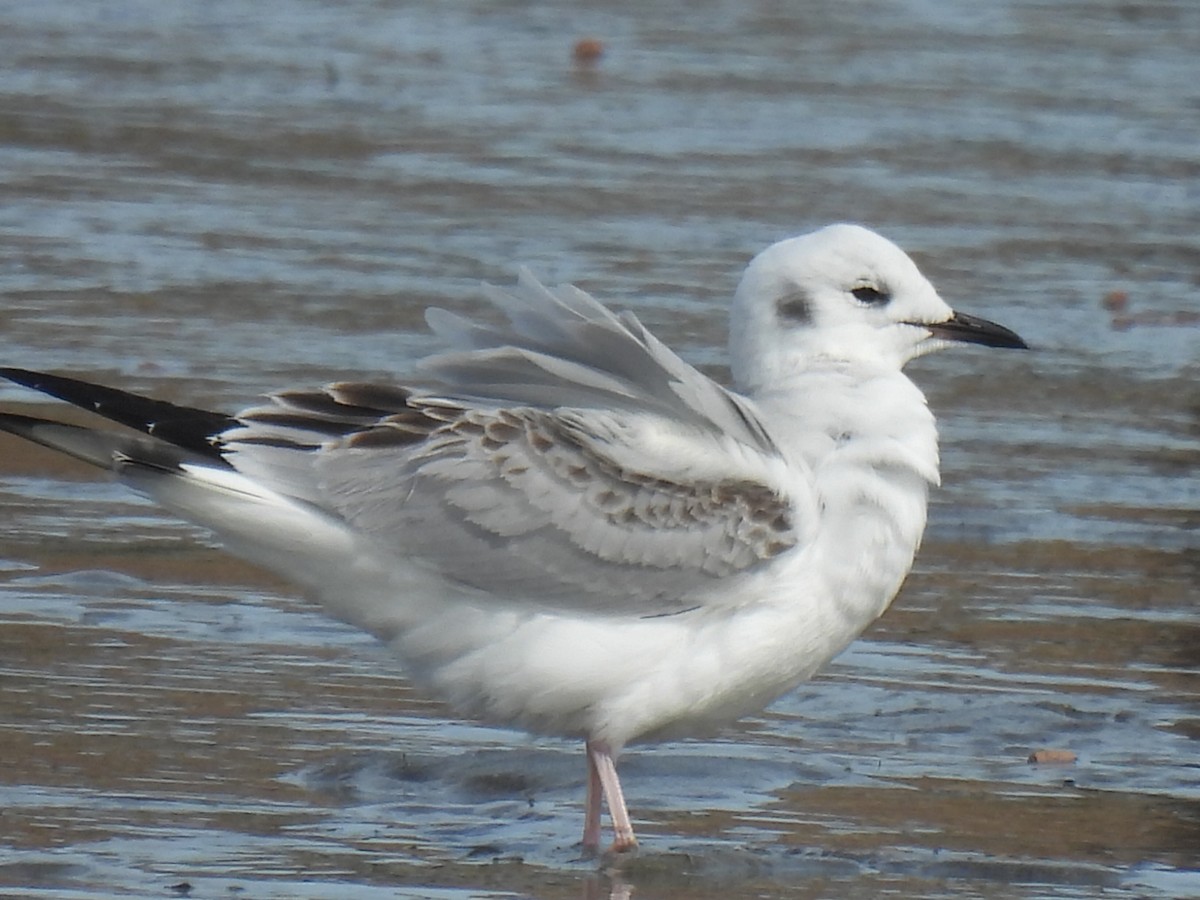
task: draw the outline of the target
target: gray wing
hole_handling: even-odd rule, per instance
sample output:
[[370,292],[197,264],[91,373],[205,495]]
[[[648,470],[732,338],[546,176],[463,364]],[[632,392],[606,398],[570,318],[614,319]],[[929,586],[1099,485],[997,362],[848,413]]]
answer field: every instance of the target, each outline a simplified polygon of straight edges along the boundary
[[288,392],[238,417],[242,425],[222,436],[227,458],[237,469],[338,514],[379,546],[465,587],[550,608],[661,616],[714,601],[737,579],[804,541],[815,517],[808,473],[786,465],[748,401],[724,390],[662,345],[631,316],[615,316],[582,291],[563,287],[551,292],[524,275],[516,292],[490,291],[509,321],[507,327],[480,326],[436,310],[430,323],[456,349],[428,360],[422,368],[433,386],[422,390],[343,384],[318,392]]

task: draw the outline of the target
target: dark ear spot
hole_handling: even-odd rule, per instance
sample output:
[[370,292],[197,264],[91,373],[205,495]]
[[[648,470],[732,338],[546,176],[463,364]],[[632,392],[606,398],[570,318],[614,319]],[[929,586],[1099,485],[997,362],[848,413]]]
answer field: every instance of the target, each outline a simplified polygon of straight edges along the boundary
[[776,307],[779,318],[784,321],[796,324],[809,324],[812,319],[812,308],[810,295],[800,286],[792,286],[777,302]]

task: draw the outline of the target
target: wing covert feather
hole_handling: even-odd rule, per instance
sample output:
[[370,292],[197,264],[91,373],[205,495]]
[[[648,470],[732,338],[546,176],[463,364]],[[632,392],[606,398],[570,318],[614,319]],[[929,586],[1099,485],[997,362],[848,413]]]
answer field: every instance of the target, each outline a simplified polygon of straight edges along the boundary
[[[654,615],[680,611],[684,603],[694,603],[697,590],[748,571],[796,545],[799,539],[790,501],[780,490],[730,464],[725,471],[681,470],[674,479],[659,469],[630,468],[619,460],[645,456],[639,433],[663,425],[657,420],[623,427],[619,446],[610,434],[583,431],[573,416],[528,409],[468,410],[459,420],[434,432],[416,453],[408,446],[332,447],[320,454],[318,465],[327,496],[343,516],[397,554],[425,561],[452,581],[493,594],[553,607],[585,607],[601,612],[637,612]],[[693,435],[697,451],[706,443],[706,435]]]

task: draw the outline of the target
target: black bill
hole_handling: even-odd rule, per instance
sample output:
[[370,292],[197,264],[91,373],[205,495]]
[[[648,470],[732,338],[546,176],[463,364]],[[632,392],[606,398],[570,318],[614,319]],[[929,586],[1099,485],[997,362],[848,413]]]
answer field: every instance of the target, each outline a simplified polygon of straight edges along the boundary
[[998,348],[1028,349],[1026,342],[1014,332],[1000,325],[985,319],[956,312],[950,319],[940,323],[921,323],[935,338],[964,343],[971,343]]

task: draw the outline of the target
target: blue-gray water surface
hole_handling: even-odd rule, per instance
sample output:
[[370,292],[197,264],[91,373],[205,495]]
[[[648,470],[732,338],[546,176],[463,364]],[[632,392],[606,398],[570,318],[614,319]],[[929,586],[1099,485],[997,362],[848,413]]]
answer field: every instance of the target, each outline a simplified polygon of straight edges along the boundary
[[[176,2],[0,2],[0,362],[69,373],[195,405],[232,410],[277,387],[403,374],[433,346],[422,324],[425,305],[477,310],[480,280],[506,284],[524,264],[549,281],[572,281],[640,318],[690,360],[721,373],[727,303],[746,260],[769,242],[836,220],[864,222],[907,247],[952,306],[1006,323],[1036,346],[1026,354],[967,350],[920,360],[911,367],[941,421],[944,477],[917,566],[891,611],[816,681],[714,739],[633,748],[621,768],[642,847],[635,858],[604,864],[577,858],[585,770],[580,746],[464,722],[408,685],[388,653],[264,575],[223,555],[208,537],[78,466],[6,439],[0,446],[0,895],[15,897],[788,897],[1200,897],[1200,67],[1200,6],[1191,1],[946,4],[928,0],[698,3]],[[48,411],[30,392],[2,387],[5,409]],[[1074,763],[1028,763],[1043,749],[1071,751]],[[601,41],[599,60],[572,56],[583,38]]]

